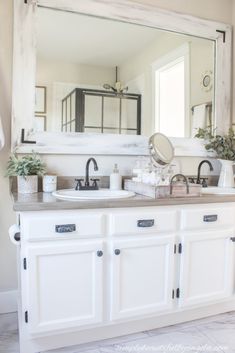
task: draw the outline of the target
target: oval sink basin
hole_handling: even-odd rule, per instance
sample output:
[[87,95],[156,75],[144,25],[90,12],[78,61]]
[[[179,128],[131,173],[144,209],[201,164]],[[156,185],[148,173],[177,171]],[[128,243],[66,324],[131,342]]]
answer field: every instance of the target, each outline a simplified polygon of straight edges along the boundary
[[216,187],[210,187],[202,188],[201,191],[202,194],[207,194],[224,195],[235,195],[235,188],[224,188],[218,187],[214,186]]
[[92,190],[82,190],[66,189],[62,189],[64,190],[59,190],[52,193],[52,195],[59,199],[69,200],[73,201],[82,200],[97,200],[116,199],[129,198],[135,196],[135,193],[130,191],[122,190],[112,190],[108,189]]

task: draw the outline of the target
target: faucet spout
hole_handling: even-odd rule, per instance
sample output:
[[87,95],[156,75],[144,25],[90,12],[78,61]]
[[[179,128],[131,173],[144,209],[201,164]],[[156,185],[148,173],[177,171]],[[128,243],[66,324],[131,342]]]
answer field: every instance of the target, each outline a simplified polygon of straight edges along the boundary
[[204,160],[200,162],[198,168],[197,178],[196,183],[199,184],[200,184],[201,174],[201,169],[202,165],[206,163],[207,164],[209,165],[210,171],[213,171],[214,169],[210,161],[208,160]]
[[86,166],[85,184],[86,187],[89,187],[90,184],[89,179],[89,167],[91,162],[93,162],[94,166],[94,170],[96,171],[98,170],[98,166],[96,160],[92,157],[93,158],[89,158],[87,161]]

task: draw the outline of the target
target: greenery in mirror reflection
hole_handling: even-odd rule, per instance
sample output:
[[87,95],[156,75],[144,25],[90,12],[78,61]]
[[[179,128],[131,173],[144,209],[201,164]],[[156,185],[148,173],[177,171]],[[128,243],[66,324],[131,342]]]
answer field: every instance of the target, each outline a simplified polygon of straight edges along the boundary
[[204,128],[206,129],[199,128],[197,134],[194,136],[205,140],[205,149],[209,152],[213,152],[215,153],[217,158],[227,160],[235,161],[235,133],[232,128],[229,129],[227,134],[223,135],[219,135],[215,133],[214,134],[211,132],[211,128],[210,127],[208,128]]

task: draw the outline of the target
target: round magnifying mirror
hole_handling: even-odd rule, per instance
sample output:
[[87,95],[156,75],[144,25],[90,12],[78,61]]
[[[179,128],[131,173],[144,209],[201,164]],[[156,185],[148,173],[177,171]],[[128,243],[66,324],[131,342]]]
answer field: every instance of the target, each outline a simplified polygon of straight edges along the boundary
[[155,133],[150,137],[149,142],[149,146],[151,158],[154,164],[158,166],[162,166],[162,167],[166,166],[171,163],[171,162],[174,157],[174,148],[171,142],[168,138],[168,137],[161,133]]

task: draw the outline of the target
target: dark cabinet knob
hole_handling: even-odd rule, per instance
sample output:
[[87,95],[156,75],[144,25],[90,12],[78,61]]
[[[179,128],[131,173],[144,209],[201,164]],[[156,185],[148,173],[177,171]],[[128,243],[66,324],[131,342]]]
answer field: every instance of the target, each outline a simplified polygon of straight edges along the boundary
[[120,249],[115,249],[114,251],[115,255],[120,255],[121,252]]
[[99,250],[98,252],[97,250],[97,255],[98,257],[102,257],[103,255],[103,251]]

